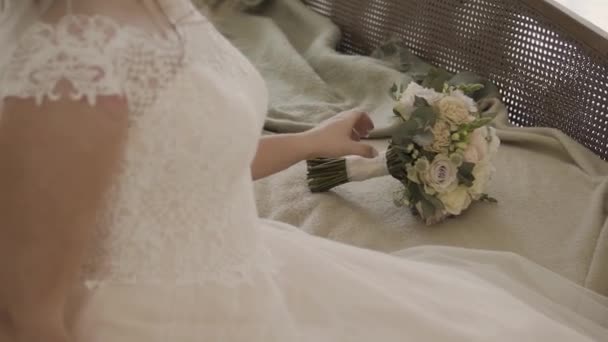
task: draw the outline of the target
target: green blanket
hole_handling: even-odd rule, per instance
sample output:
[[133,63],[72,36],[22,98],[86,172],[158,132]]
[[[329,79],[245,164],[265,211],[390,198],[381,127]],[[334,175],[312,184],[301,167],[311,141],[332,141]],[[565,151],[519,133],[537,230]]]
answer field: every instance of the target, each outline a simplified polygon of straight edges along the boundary
[[265,78],[270,94],[269,110],[265,128],[273,132],[296,132],[306,130],[326,119],[344,110],[357,109],[370,112],[378,129],[373,133],[375,137],[387,136],[394,122],[391,99],[387,96],[389,87],[395,82],[410,81],[409,77],[388,66],[386,62],[366,57],[341,55],[335,52],[335,46],[340,38],[340,31],[328,19],[318,15],[307,9],[298,1],[274,1],[254,15],[236,12],[231,15],[224,16],[215,23],[222,33],[247,56]]
[[[519,254],[604,295],[608,295],[608,225],[606,220],[608,193],[608,164],[559,131],[545,128],[516,128],[507,124],[505,107],[493,106],[499,114],[497,125],[499,135],[503,143],[496,162],[497,172],[489,191],[501,201],[498,205],[478,204],[462,216],[430,228],[421,224],[406,210],[394,207],[390,193],[399,183],[389,177],[345,185],[328,194],[312,194],[307,190],[305,165],[301,163],[281,173],[256,183],[256,191],[260,216],[293,224],[310,233],[362,247],[391,252],[418,245],[435,244],[507,251]],[[229,11],[218,17],[217,26],[252,62],[264,76],[270,91],[270,106],[265,129],[276,132],[292,132],[305,130],[341,111],[355,108],[370,111],[377,128],[373,136],[379,138],[388,137],[393,127],[392,104],[386,90],[395,82],[406,82],[423,77],[430,70],[430,66],[411,55],[406,49],[390,44],[379,49],[373,57],[345,56],[334,51],[341,33],[329,20],[309,10],[297,0],[268,1],[249,13]],[[370,142],[381,149],[387,145],[387,140],[378,139]],[[495,89],[488,87],[486,96],[495,96]],[[473,80],[474,76],[466,73],[458,76]]]

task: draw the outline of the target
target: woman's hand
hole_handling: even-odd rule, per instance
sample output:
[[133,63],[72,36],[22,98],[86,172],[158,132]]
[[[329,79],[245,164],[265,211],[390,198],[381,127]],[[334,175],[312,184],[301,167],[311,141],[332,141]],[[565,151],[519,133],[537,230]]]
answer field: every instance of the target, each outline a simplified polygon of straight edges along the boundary
[[252,175],[254,179],[259,179],[281,171],[303,160],[318,158],[336,158],[351,155],[357,155],[370,158],[378,154],[374,148],[366,144],[361,143],[360,139],[366,137],[373,128],[373,123],[367,114],[359,112],[344,112],[324,122],[317,127],[304,133],[290,134],[278,134],[264,137],[260,140],[257,153],[252,165]]
[[373,123],[367,113],[359,112],[344,112],[332,118],[325,121],[315,128],[307,132],[303,133],[310,145],[310,153],[307,159],[320,158],[334,158],[352,155],[356,155],[368,158],[376,157],[379,153],[371,146],[360,142],[361,138],[366,138],[374,127]]

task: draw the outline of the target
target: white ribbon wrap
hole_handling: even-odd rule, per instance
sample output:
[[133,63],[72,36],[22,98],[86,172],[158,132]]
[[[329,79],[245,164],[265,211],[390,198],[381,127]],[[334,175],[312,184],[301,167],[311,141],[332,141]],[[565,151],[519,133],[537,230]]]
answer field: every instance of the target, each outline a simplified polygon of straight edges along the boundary
[[357,182],[379,177],[390,175],[387,165],[386,152],[381,152],[377,158],[365,158],[357,156],[350,156],[345,158],[348,178],[351,182]]

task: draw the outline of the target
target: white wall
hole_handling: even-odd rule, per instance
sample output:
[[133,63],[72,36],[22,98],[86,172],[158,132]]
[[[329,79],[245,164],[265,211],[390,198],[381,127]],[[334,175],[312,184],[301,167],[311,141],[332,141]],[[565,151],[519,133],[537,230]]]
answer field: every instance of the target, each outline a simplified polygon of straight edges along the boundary
[[553,0],[567,7],[574,12],[583,17],[597,26],[608,32],[608,0]]

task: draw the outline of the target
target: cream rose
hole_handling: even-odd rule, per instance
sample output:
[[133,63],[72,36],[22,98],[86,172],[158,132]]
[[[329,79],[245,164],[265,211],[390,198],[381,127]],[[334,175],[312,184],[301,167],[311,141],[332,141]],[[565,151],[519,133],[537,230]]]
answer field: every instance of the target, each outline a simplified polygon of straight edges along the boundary
[[448,96],[441,99],[438,103],[438,108],[442,117],[446,120],[451,124],[457,126],[468,123],[472,122],[475,118],[470,114],[469,109],[467,105],[462,99],[455,96]]
[[468,192],[468,189],[464,186],[458,186],[455,190],[439,195],[438,197],[444,205],[445,209],[449,214],[456,215],[460,215],[463,211],[469,207],[472,202],[472,199]]
[[419,174],[420,179],[424,182],[425,185],[433,189],[438,193],[444,193],[453,190],[456,185],[457,187],[457,174],[458,170],[456,166],[451,162],[449,157],[445,155],[437,155],[432,162],[426,171]]
[[494,168],[490,162],[485,159],[474,166],[472,173],[475,179],[472,186],[468,190],[471,196],[477,201],[485,191],[486,187],[490,180],[494,172]]
[[442,120],[438,120],[434,125],[431,130],[434,136],[433,143],[425,149],[430,151],[438,153],[447,152],[448,149],[451,143],[451,138],[450,125],[446,122]]
[[485,159],[488,154],[489,149],[488,142],[486,138],[488,133],[486,127],[482,127],[473,131],[469,137],[469,142],[466,148],[463,153],[465,161],[472,163],[477,163]]

